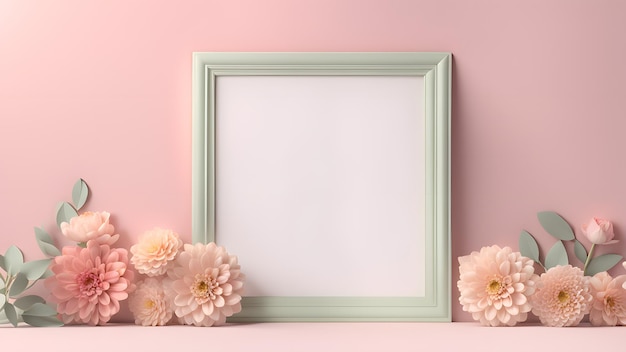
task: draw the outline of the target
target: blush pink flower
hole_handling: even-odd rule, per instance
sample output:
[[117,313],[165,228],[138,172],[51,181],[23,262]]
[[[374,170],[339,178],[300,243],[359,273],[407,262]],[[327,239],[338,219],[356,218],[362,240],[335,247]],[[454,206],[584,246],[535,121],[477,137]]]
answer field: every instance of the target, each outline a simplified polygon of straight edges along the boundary
[[173,315],[170,299],[166,294],[161,280],[154,278],[148,278],[137,284],[136,290],[130,295],[129,302],[129,308],[135,319],[135,324],[146,326],[164,326],[170,321]]
[[240,311],[244,276],[241,272],[236,256],[230,255],[224,248],[212,242],[206,245],[198,243],[194,245],[185,244],[184,249],[167,272],[170,283],[171,293],[173,300],[174,313],[185,325],[207,326],[220,325],[225,323],[226,318]]
[[70,219],[70,222],[63,222],[60,224],[60,228],[64,236],[73,241],[81,243],[85,243],[90,240],[95,239],[100,236],[105,235],[114,236],[114,227],[109,222],[110,214],[107,212],[89,212],[89,211],[81,214]]
[[589,282],[593,299],[592,307],[589,316],[591,324],[595,326],[613,326],[626,324],[626,290],[623,286],[626,282],[626,275],[621,275],[613,278],[605,271],[597,274],[590,278]]
[[68,246],[64,247],[60,256],[55,257],[50,267],[53,275],[46,279],[45,284],[52,294],[52,300],[57,303],[57,310],[65,324],[80,323],[92,325],[103,325],[109,321],[111,317],[119,311],[120,307],[119,301],[125,300],[132,289],[133,272],[128,269],[128,255],[126,249],[117,249],[111,248],[107,245],[101,245],[94,241],[89,241],[86,248],[75,246]]
[[131,258],[131,262],[139,273],[151,276],[157,276],[162,275],[167,271],[168,263],[174,260],[183,244],[182,240],[179,237],[179,235],[170,230],[156,228],[152,230],[144,232],[139,238],[138,243],[132,246],[130,250],[133,255]]
[[610,244],[618,242],[617,240],[613,240],[614,237],[613,226],[611,222],[605,219],[594,217],[586,224],[582,225],[581,229],[589,241],[593,244]]
[[534,272],[534,261],[522,255],[518,252],[514,252],[508,247],[501,248],[495,245],[490,247],[484,247],[478,252],[473,252],[469,255],[458,258],[460,265],[460,280],[456,283],[460,293],[459,299],[464,311],[471,313],[474,319],[487,326],[513,326],[527,319],[527,313],[531,311],[529,297],[535,292],[535,283],[539,278]]
[[531,298],[531,303],[533,307],[532,312],[539,317],[542,324],[546,326],[559,327],[574,326],[578,325],[591,308],[593,298],[590,292],[590,288],[588,282],[588,278],[583,275],[583,271],[579,268],[568,265],[564,266],[556,266],[551,268],[540,276],[535,293]]

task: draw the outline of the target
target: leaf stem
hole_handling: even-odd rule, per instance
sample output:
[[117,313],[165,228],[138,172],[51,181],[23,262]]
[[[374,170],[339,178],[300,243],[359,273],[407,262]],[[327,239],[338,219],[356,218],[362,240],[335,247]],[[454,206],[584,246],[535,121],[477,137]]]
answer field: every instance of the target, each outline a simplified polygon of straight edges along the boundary
[[587,256],[587,258],[584,264],[583,273],[585,276],[587,272],[587,268],[592,258],[592,255],[596,245],[594,242],[591,247]]

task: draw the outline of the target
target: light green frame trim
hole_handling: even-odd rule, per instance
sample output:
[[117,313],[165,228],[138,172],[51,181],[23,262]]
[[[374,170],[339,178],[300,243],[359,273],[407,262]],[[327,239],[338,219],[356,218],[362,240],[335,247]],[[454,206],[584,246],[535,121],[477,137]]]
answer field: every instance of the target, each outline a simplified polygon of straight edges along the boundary
[[334,75],[342,76],[359,75],[411,75],[424,77],[424,97],[415,97],[424,99],[426,131],[426,258],[426,295],[422,297],[243,297],[243,311],[228,320],[233,322],[282,321],[451,321],[450,228],[450,113],[451,91],[451,54],[410,52],[396,53],[193,53],[192,218],[192,241],[207,243],[215,240],[215,111],[216,77],[223,75]]

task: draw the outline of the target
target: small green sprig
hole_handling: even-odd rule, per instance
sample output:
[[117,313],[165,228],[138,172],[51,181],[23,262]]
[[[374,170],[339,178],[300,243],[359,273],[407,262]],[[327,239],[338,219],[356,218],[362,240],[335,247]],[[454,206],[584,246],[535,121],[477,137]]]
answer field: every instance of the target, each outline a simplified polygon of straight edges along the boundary
[[550,249],[545,256],[543,264],[539,257],[539,248],[535,239],[529,232],[522,230],[519,237],[519,246],[521,254],[533,260],[540,265],[546,270],[558,265],[568,265],[570,260],[565,245],[565,241],[574,241],[574,254],[584,265],[583,267],[584,275],[588,276],[592,276],[600,272],[607,271],[623,260],[623,256],[616,254],[604,254],[593,258],[593,252],[596,245],[592,245],[588,254],[585,247],[575,237],[574,232],[571,227],[561,216],[554,212],[550,211],[544,211],[537,214],[538,220],[546,232],[558,240]]

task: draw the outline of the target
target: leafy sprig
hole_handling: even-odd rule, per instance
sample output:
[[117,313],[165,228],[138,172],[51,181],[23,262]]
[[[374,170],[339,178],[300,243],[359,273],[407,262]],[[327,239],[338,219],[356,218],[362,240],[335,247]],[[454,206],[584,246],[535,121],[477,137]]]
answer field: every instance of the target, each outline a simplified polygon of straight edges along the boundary
[[[44,279],[52,275],[49,266],[53,258],[61,254],[51,237],[42,227],[34,227],[36,241],[43,254],[49,258],[25,262],[22,251],[15,245],[8,248],[4,255],[0,255],[0,324],[7,323],[17,327],[20,322],[33,326],[43,327],[50,326],[62,326],[63,324],[57,317],[57,312],[55,307],[47,303],[42,297],[35,295],[28,295],[24,293],[39,280]],[[71,218],[78,215],[78,211],[87,201],[89,194],[88,188],[84,180],[80,179],[75,183],[72,192],[72,202],[61,202],[57,209],[56,220],[58,227],[63,222],[69,222]]]
[[574,232],[571,227],[561,216],[554,212],[550,211],[544,211],[537,214],[538,219],[545,231],[553,237],[558,240],[548,251],[542,264],[539,255],[540,253],[538,245],[535,239],[529,232],[522,230],[519,237],[519,246],[521,254],[533,260],[539,264],[546,270],[558,265],[568,265],[570,260],[565,245],[565,241],[574,241],[574,253],[577,259],[584,263],[583,273],[588,276],[592,276],[600,272],[607,271],[623,260],[623,256],[616,254],[604,254],[593,258],[593,252],[596,245],[592,245],[588,253],[583,244],[575,238]]

